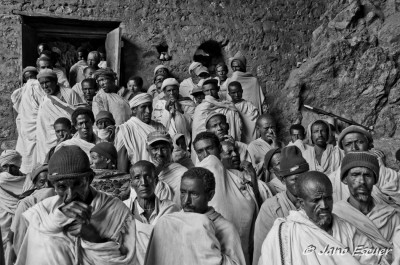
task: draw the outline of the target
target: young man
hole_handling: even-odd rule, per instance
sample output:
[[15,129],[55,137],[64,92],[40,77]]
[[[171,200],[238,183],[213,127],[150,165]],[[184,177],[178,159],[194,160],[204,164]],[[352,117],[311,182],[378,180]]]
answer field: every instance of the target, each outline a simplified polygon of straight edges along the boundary
[[71,122],[68,118],[62,117],[63,118],[58,118],[54,123],[53,127],[56,135],[57,140],[56,145],[51,148],[47,154],[45,160],[46,165],[54,153],[56,146],[62,142],[69,140],[72,136],[72,126]]
[[[96,70],[95,68],[90,66],[86,66],[83,71],[83,78],[72,87],[73,90],[78,93],[78,94],[84,102],[87,102],[85,98],[85,94],[82,88],[82,81],[88,79],[92,79],[93,77],[93,75]],[[98,87],[96,82],[96,86],[95,87],[97,92]]]

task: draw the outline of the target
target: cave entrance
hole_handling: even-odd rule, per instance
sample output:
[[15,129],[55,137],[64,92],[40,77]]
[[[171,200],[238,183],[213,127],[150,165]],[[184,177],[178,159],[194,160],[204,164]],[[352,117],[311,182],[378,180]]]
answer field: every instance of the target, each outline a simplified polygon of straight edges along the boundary
[[30,65],[36,67],[36,60],[38,56],[36,48],[39,43],[47,43],[52,47],[56,47],[61,51],[61,55],[59,59],[60,64],[67,70],[67,76],[71,66],[77,61],[76,56],[76,50],[81,46],[87,48],[89,51],[96,50],[100,47],[104,47],[106,52],[107,65],[117,73],[118,79],[120,79],[120,71],[121,49],[122,45],[121,36],[121,21],[99,21],[43,16],[39,16],[21,15],[22,21],[22,52],[21,54],[22,68]]

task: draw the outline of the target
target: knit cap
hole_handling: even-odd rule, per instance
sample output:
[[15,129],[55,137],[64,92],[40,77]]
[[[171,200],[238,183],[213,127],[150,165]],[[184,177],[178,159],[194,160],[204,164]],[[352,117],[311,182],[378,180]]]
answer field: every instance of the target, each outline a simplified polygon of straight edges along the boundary
[[117,165],[117,161],[118,157],[117,151],[115,147],[112,143],[106,142],[102,142],[97,144],[89,151],[91,152],[95,152],[102,156],[107,158],[111,160],[111,162],[115,165]]
[[48,170],[48,179],[52,182],[64,179],[77,178],[88,176],[94,173],[90,167],[90,163],[89,159],[87,155],[81,148],[77,146],[72,145],[70,146],[63,146],[53,154],[49,161]]
[[344,180],[343,179],[347,174],[348,171],[353,168],[358,167],[364,167],[369,169],[372,170],[375,176],[375,184],[377,183],[379,176],[379,164],[378,160],[376,156],[368,152],[348,152],[350,153],[346,154],[342,161],[341,168],[341,172],[340,177],[342,182]]
[[48,171],[48,164],[46,163],[44,164],[37,164],[30,175],[31,181],[34,182],[35,182],[35,180],[39,175],[41,173],[45,171]]
[[309,166],[306,160],[304,159],[300,150],[297,146],[287,146],[282,149],[281,154],[280,169],[280,173],[282,177],[287,177],[292,175],[299,174],[305,172],[309,170]]
[[101,111],[97,114],[96,118],[96,122],[102,119],[107,119],[111,121],[115,126],[115,121],[113,116],[111,112],[107,111],[103,111],[105,110]]
[[346,127],[340,134],[338,138],[338,144],[339,148],[343,150],[342,139],[349,133],[360,133],[364,135],[365,135],[369,142],[370,143],[374,142],[373,141],[372,134],[365,129],[359,126],[353,125],[350,126]]

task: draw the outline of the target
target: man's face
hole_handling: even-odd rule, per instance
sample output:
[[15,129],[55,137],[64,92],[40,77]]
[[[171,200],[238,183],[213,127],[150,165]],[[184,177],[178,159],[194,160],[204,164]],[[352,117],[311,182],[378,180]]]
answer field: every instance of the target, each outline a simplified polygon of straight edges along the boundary
[[149,199],[154,197],[155,188],[157,183],[157,177],[155,172],[148,167],[144,166],[136,166],[134,167],[133,167],[130,173],[131,179],[131,185],[134,189],[138,197],[138,198],[145,199]]
[[39,71],[45,69],[51,69],[52,71],[53,67],[50,61],[48,61],[40,60],[39,63]]
[[296,184],[297,182],[298,176],[297,174],[286,177],[283,177],[283,182],[286,186],[287,191],[289,191],[293,196],[298,197],[298,188]]
[[375,176],[372,170],[364,167],[356,167],[349,170],[343,182],[348,185],[349,190],[352,197],[353,197],[358,201],[363,202],[367,202],[371,195],[373,187],[375,183]]
[[213,155],[217,157],[218,158],[220,158],[220,146],[216,146],[211,139],[202,139],[195,143],[194,148],[199,159],[199,161],[203,161],[202,160],[210,155]]
[[115,86],[115,82],[112,78],[105,76],[100,76],[97,78],[97,82],[99,85],[100,89],[103,89],[105,93],[111,93],[113,90]]
[[98,120],[96,123],[97,128],[100,129],[104,129],[108,127],[109,126],[113,125],[113,122],[110,120],[106,118],[105,118]]
[[62,124],[55,124],[54,127],[55,133],[57,138],[57,142],[59,143],[62,142],[71,138],[71,131],[66,125]]
[[91,102],[96,94],[96,89],[92,84],[87,82],[83,82],[82,85],[82,90],[84,94],[85,99],[87,102]]
[[84,72],[85,79],[89,78],[93,78],[93,75],[95,71],[95,69],[89,68],[90,69],[86,69]]
[[350,133],[346,134],[342,140],[342,144],[345,154],[355,151],[368,151],[369,149],[369,144],[367,139],[366,136],[360,133],[356,132],[352,133]]
[[28,71],[24,73],[23,77],[25,81],[28,81],[30,79],[36,79],[37,75],[37,73],[33,71]]
[[85,60],[86,58],[85,53],[83,52],[79,52],[77,53],[78,61]]
[[39,82],[42,88],[47,95],[55,95],[57,94],[59,90],[57,87],[57,81],[51,78],[45,77],[43,77],[39,79]]
[[128,84],[127,82],[127,87],[129,91],[138,92],[142,89],[137,85],[137,84],[135,80],[129,80]]
[[226,135],[228,135],[229,128],[229,124],[227,123],[226,122],[222,116],[218,115],[219,116],[215,116],[210,119],[207,124],[207,131],[213,133],[222,141]]
[[96,57],[94,54],[89,54],[87,59],[87,63],[89,67],[90,66],[97,68],[98,65],[100,61]]
[[227,169],[234,169],[239,170],[240,168],[240,158],[239,153],[232,142],[226,141],[221,144],[221,161]]
[[81,139],[86,139],[84,140],[90,141],[92,137],[93,133],[93,122],[88,115],[84,114],[82,114],[77,116],[76,123],[75,127]]
[[294,141],[301,139],[299,140],[304,140],[305,136],[303,132],[301,130],[293,129],[292,129],[290,134],[292,142],[296,142]]
[[257,129],[259,133],[261,138],[265,141],[271,144],[273,136],[274,137],[276,137],[276,126],[275,122],[271,119],[270,118],[267,118],[260,120],[256,126],[256,130]]
[[333,220],[332,213],[333,204],[332,191],[332,187],[318,183],[309,182],[305,184],[308,186],[305,187],[306,193],[304,198],[300,200],[301,205],[304,210],[309,218],[318,226],[322,229],[326,231],[330,228]]
[[177,99],[178,99],[179,95],[179,87],[174,85],[172,86],[166,86],[164,91],[166,96],[170,98]]
[[81,178],[76,178],[64,179],[54,182],[54,186],[56,194],[62,198],[65,204],[68,204],[74,201],[78,201],[81,202],[86,203],[90,192],[90,184],[89,177],[79,177]]
[[165,76],[163,75],[160,75],[156,76],[154,83],[155,84],[157,89],[160,90],[163,82],[165,80]]
[[193,98],[194,97],[197,104],[203,103],[202,102],[205,97],[204,93],[195,93],[197,94],[193,94]]
[[106,157],[102,156],[96,152],[90,152],[90,156],[92,164],[92,168],[97,169],[107,169],[108,167],[109,160]]
[[168,72],[166,68],[161,68],[156,71],[156,75],[162,75],[167,76],[168,74]]
[[232,99],[233,104],[234,103],[237,103],[242,101],[242,97],[243,91],[242,89],[236,86],[229,86],[228,88],[229,94]]
[[48,182],[47,178],[48,174],[48,171],[43,171],[37,176],[36,181],[34,184],[34,186],[36,189],[40,189],[47,188],[48,186]]
[[10,164],[6,164],[2,166],[2,170],[5,172],[7,172],[12,175],[17,176],[20,174],[20,167],[15,166],[17,165]]
[[146,103],[145,103],[133,108],[132,111],[133,116],[136,116],[138,119],[147,124],[150,124],[151,120],[152,110],[153,112],[152,103],[150,102]]
[[220,79],[221,81],[225,81],[227,79],[227,75],[228,71],[226,67],[218,67],[217,70],[216,75],[217,73],[217,75]]
[[281,157],[281,153],[275,153],[272,157],[270,163],[271,167],[272,166],[271,170],[276,176],[280,176],[280,165]]
[[316,145],[325,148],[329,139],[329,130],[327,126],[328,125],[318,124],[314,124],[311,128],[311,132],[312,142]]
[[217,99],[219,98],[218,92],[219,90],[219,88],[213,84],[205,84],[207,85],[203,85],[202,88],[204,95],[208,95],[213,97]]
[[231,67],[233,72],[237,71],[241,71],[244,72],[244,68],[243,70],[242,67],[239,61],[238,60],[234,60],[231,64]]
[[158,167],[162,167],[166,165],[171,162],[171,158],[172,148],[171,144],[164,141],[157,141],[148,146],[149,155],[150,154],[153,161],[157,168]]
[[214,194],[212,192],[208,193],[205,191],[203,181],[199,179],[183,178],[181,181],[180,191],[181,193],[180,197],[181,201],[181,205],[184,212],[191,212],[195,213],[204,214],[208,209],[208,203],[212,198]]

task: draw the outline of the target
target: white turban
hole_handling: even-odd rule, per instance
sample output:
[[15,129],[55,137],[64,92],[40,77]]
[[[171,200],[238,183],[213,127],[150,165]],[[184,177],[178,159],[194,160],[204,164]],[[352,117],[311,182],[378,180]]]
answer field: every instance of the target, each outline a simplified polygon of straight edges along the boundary
[[189,67],[189,73],[192,73],[190,72],[198,67],[202,66],[202,64],[198,62],[192,62]]
[[162,84],[161,88],[163,91],[166,86],[170,86],[175,85],[179,87],[179,82],[174,78],[168,78],[164,80]]
[[163,68],[168,70],[168,68],[164,65],[158,65],[154,70],[154,76],[158,70]]
[[22,162],[22,157],[19,152],[18,152],[14,150],[6,150],[2,152],[0,156],[0,165],[1,167],[5,165],[14,165],[18,167],[20,167]]
[[153,97],[149,94],[145,93],[141,93],[137,95],[130,100],[129,103],[131,109],[145,103],[151,102],[153,101]]

